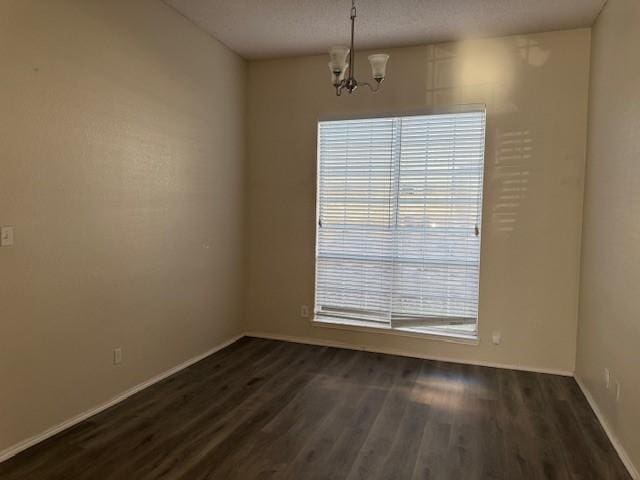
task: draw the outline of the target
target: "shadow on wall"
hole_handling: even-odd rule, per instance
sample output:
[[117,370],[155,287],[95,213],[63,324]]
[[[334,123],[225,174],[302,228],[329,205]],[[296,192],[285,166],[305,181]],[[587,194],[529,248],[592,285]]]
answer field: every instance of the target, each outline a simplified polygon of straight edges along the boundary
[[[510,45],[503,40],[478,40],[453,44],[435,45],[427,48],[426,91],[425,103],[429,106],[443,106],[457,104],[483,103],[487,105],[487,121],[486,180],[494,184],[485,192],[494,192],[495,197],[492,202],[491,220],[494,233],[512,233],[517,227],[519,212],[526,200],[533,169],[536,162],[534,132],[515,115],[518,111],[518,101],[512,97],[513,84],[517,75],[520,80],[535,82],[535,73],[549,61],[551,53],[539,40],[526,37],[513,37]],[[485,211],[485,219],[489,217]]]

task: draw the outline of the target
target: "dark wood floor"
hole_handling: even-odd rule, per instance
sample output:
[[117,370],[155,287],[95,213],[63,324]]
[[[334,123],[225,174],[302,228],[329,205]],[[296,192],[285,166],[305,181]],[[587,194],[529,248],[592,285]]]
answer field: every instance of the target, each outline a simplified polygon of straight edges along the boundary
[[630,479],[573,378],[463,365],[378,354],[246,338],[183,371],[0,465],[0,479],[89,479],[93,480],[198,479],[438,479],[459,480],[482,479]]

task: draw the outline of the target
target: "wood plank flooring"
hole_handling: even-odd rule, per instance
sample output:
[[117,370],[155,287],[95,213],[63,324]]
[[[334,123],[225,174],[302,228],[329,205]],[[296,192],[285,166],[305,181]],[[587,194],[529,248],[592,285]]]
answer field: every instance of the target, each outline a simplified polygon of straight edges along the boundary
[[251,338],[246,338],[0,465],[0,479],[32,480],[259,479],[426,479],[455,480],[494,479],[629,480],[629,476],[573,378],[457,364]]

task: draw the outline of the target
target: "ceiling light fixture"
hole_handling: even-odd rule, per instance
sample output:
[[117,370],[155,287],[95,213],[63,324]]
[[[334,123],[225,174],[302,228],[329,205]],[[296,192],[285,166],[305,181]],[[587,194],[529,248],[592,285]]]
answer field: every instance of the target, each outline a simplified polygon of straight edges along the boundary
[[[351,93],[357,89],[358,85],[366,85],[374,92],[378,91],[382,82],[385,78],[386,66],[389,56],[386,54],[375,54],[368,56],[372,71],[372,75],[376,83],[374,86],[367,82],[359,82],[355,79],[354,72],[354,33],[356,13],[355,0],[352,0],[352,5],[350,17],[351,21],[351,44],[350,48],[345,46],[334,46],[329,51],[329,55],[330,59],[329,66],[332,78],[332,83],[336,90],[336,95],[340,96],[343,90]],[[345,77],[348,69],[348,75],[345,79]]]

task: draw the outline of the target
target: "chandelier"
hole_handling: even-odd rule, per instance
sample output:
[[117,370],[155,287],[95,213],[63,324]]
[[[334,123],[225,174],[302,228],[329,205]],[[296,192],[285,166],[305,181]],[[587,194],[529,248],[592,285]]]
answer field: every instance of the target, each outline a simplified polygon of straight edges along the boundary
[[343,90],[346,90],[349,94],[356,90],[359,85],[366,85],[374,92],[378,91],[382,82],[385,78],[386,66],[389,56],[386,54],[374,54],[367,57],[370,63],[373,77],[376,82],[375,86],[366,82],[359,82],[355,79],[354,72],[354,33],[356,14],[355,0],[352,0],[352,5],[350,17],[351,21],[351,43],[350,48],[345,46],[334,46],[329,51],[330,60],[329,65],[332,79],[332,83],[336,90],[336,95],[340,96]]

